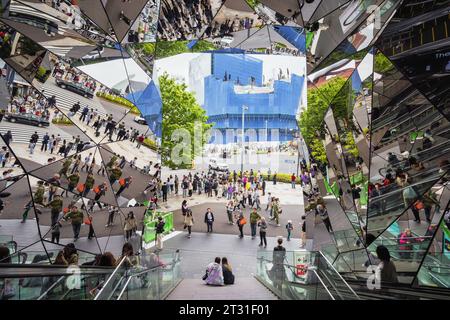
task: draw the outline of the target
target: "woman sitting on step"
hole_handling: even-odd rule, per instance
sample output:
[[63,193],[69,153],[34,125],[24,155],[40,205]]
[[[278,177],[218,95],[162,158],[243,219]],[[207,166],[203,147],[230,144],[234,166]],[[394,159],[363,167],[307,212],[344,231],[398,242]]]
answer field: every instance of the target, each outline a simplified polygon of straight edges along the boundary
[[216,257],[214,262],[209,264],[207,267],[206,273],[203,278],[207,285],[221,286],[224,285],[224,280],[220,257]]

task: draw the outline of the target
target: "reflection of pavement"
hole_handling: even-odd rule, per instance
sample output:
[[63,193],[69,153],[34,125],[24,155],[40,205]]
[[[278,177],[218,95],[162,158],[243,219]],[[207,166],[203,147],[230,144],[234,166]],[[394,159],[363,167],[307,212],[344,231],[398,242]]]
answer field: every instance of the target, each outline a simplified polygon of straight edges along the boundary
[[[215,219],[213,227],[214,233],[227,234],[232,234],[237,237],[239,233],[238,226],[229,224],[226,212],[225,204],[213,204],[209,203],[191,207],[195,222],[192,228],[192,232],[199,232],[206,233],[207,227],[204,221],[204,216],[207,208],[211,208],[214,214]],[[294,228],[292,238],[300,238],[300,227],[301,217],[304,211],[303,206],[281,205],[283,211],[279,219],[280,227],[276,226],[275,221],[269,220],[269,212],[265,212],[265,206],[262,206],[262,210],[258,213],[265,217],[268,223],[267,235],[268,237],[287,236],[286,225],[288,220],[292,220]],[[174,212],[174,226],[176,230],[183,231],[184,222],[184,218],[181,213],[181,209],[179,209]],[[249,221],[244,227],[244,235],[251,236],[251,231]],[[251,210],[248,206],[244,209],[244,214],[248,222]],[[254,243],[258,244],[255,238]],[[259,235],[259,231],[258,229],[257,235]],[[298,240],[296,245],[299,245]],[[181,208],[181,201],[179,207]]]
[[6,77],[0,76],[0,109],[3,110],[7,110],[8,104],[10,101],[10,95],[7,89]]
[[136,157],[137,158],[136,163],[136,167],[143,168],[148,165],[151,160],[155,164],[159,162],[158,156],[159,155],[152,150],[148,148],[143,146],[139,149],[136,148],[136,143],[132,143],[131,141],[123,141],[110,143],[103,145],[111,150],[111,151],[120,155],[124,155],[128,163]]
[[91,126],[87,126],[79,120],[80,112],[84,106],[97,110],[98,114],[103,117],[108,114],[112,114],[114,118],[117,122],[125,122],[126,128],[134,128],[144,132],[148,130],[148,127],[134,122],[134,118],[136,115],[129,113],[129,109],[126,108],[99,98],[94,95],[94,99],[89,99],[70,91],[57,86],[53,77],[50,77],[44,85],[38,85],[38,87],[44,95],[48,98],[54,95],[57,97],[57,108],[64,112],[67,115],[74,104],[80,101],[81,108],[79,112],[74,116],[70,118],[77,126],[88,133],[89,137],[98,143],[106,136],[103,134],[104,130],[100,130],[101,133],[99,137],[95,137],[95,131]]
[[54,36],[50,37],[44,30],[27,24],[14,21],[7,19],[6,23],[15,29],[20,31],[20,33],[38,43],[43,47],[56,54],[65,57],[71,57],[77,59],[82,57],[94,49],[96,47],[80,40],[79,41],[80,36],[74,31],[67,29],[63,30],[65,34],[64,36],[58,34]]
[[[72,140],[73,135],[79,135],[80,133],[77,128],[70,130],[71,126],[66,127],[62,126],[60,127],[52,124],[48,127],[39,127],[25,124],[13,123],[3,120],[0,124],[0,129],[2,134],[5,134],[10,129],[13,137],[13,143],[11,144],[20,143],[28,144],[32,134],[36,131],[39,136],[38,144],[40,144],[44,135],[47,133],[51,136],[51,135],[55,135],[55,138],[59,133],[62,139],[68,142]],[[70,129],[66,131],[61,128]],[[87,140],[85,136],[83,140]]]
[[[297,172],[297,162],[298,154],[292,155],[284,153],[260,154],[253,153],[244,155],[244,171],[252,169],[255,171],[261,170],[262,172],[266,172],[270,166],[272,174],[273,172],[292,174]],[[223,159],[219,153],[213,153],[208,155],[208,157],[201,158],[197,158],[195,164],[195,170],[199,171],[208,169],[210,159],[214,158],[219,162],[228,164],[229,170],[234,171],[232,170],[241,171],[241,154],[231,156],[231,158]]]

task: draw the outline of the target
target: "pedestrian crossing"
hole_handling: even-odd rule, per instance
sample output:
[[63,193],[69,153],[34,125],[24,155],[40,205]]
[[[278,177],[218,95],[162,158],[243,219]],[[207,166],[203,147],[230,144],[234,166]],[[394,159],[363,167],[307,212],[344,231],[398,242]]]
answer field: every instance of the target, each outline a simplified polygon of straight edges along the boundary
[[49,81],[52,81],[51,78],[41,87],[42,94],[46,97],[49,98],[54,95],[56,98],[56,106],[67,115],[72,107],[75,103],[80,102],[81,107],[79,113],[86,105],[90,108],[97,110],[98,115],[103,117],[107,115],[106,110],[102,106],[91,99],[88,99],[82,96],[65,89],[60,88],[55,85],[50,84]]
[[51,135],[55,135],[55,138],[59,133],[62,139],[61,142],[65,139],[67,142],[72,141],[72,135],[67,133],[55,126],[44,128],[46,127],[41,128],[36,126],[14,123],[9,122],[3,119],[0,124],[0,132],[2,135],[6,134],[9,129],[12,133],[13,139],[12,143],[24,143],[28,144],[32,134],[36,131],[39,136],[38,144],[40,144],[43,136],[47,133],[51,136]]

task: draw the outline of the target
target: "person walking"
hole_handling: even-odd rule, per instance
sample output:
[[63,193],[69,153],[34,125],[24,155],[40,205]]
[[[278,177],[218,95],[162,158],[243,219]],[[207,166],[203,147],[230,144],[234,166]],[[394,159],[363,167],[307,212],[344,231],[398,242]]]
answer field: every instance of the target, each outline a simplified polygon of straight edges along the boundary
[[262,218],[261,217],[258,213],[256,208],[253,208],[253,209],[250,215],[251,237],[254,239],[256,238],[257,226],[258,221]]
[[273,215],[271,219],[274,220],[275,220],[275,222],[278,227],[280,226],[279,215],[281,210],[280,209],[279,205],[278,198],[275,198],[272,203],[272,213]]
[[116,197],[120,196],[121,193],[131,185],[132,181],[132,176],[129,176],[129,177],[122,179],[119,180],[120,187],[116,194]]
[[156,225],[156,246],[158,251],[162,250],[163,248],[163,241],[162,241],[164,230],[165,222],[161,216],[159,216],[158,219],[158,221]]
[[[269,191],[267,201],[267,205],[265,210],[266,212],[270,210],[269,209],[271,210],[272,204],[272,196],[270,192]],[[271,217],[271,214],[270,215]]]
[[168,182],[164,182],[161,188],[162,194],[162,199],[163,197],[162,201],[164,202],[167,202],[167,197],[169,189],[169,187],[167,183]]
[[74,241],[78,240],[81,227],[82,223],[83,223],[84,215],[82,211],[79,211],[76,205],[71,206],[71,211],[63,218],[66,220],[70,219],[71,221],[74,237]]
[[46,207],[50,207],[51,209],[51,224],[52,226],[56,224],[59,220],[59,217],[60,213],[63,209],[63,201],[61,197],[61,196],[56,194],[55,196],[54,194],[54,199],[45,206]]
[[316,215],[319,215],[321,219],[325,225],[328,232],[332,234],[333,230],[329,216],[327,211],[324,205],[318,204],[316,208]]
[[260,229],[260,242],[259,246],[261,247],[264,243],[264,248],[268,247],[267,246],[267,241],[266,237],[267,229],[267,223],[265,217],[261,217],[261,219],[258,223],[258,225]]
[[288,223],[286,224],[287,236],[287,241],[290,241],[291,235],[293,229],[293,225],[291,220],[288,220]]
[[212,233],[213,231],[214,215],[211,209],[212,208],[208,208],[206,213],[205,214],[204,221],[207,225],[207,233],[211,232]]
[[94,198],[94,200],[91,205],[90,210],[93,210],[94,205],[96,202],[100,210],[101,208],[102,210],[102,206],[99,200],[100,200],[101,197],[105,195],[107,190],[108,190],[106,181],[104,183],[94,188],[94,193],[96,193],[96,195]]
[[300,222],[301,230],[301,242],[300,247],[303,248],[306,246],[306,216],[304,215],[303,214],[301,218],[302,220],[301,224]]
[[47,150],[50,138],[50,137],[48,133],[48,131],[44,136],[42,140],[41,151],[41,152],[45,151],[46,152]]
[[188,230],[188,238],[191,238],[191,234],[193,223],[194,225],[194,220],[193,216],[192,211],[191,209],[187,209],[187,211],[184,220],[184,228]]
[[277,173],[275,172],[273,176],[273,185],[276,185],[277,181]]
[[296,181],[297,178],[296,177],[294,173],[291,175],[291,185],[292,189],[295,189]]
[[86,178],[84,185],[84,190],[82,194],[82,196],[87,196],[92,188],[93,188],[95,183],[95,179],[92,173],[89,173],[87,177]]
[[229,201],[226,207],[227,216],[228,218],[228,222],[230,225],[234,225],[233,218],[233,212],[235,207],[233,201]]
[[130,211],[127,216],[124,223],[124,228],[126,241],[128,242],[132,236],[132,235],[136,233],[137,229],[137,223],[133,212],[131,211]]

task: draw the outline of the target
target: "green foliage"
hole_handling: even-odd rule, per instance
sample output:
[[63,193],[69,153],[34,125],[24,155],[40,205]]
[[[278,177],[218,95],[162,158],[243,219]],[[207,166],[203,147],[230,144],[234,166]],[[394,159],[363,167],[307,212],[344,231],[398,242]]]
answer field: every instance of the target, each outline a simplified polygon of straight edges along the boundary
[[58,125],[62,125],[69,126],[74,125],[72,121],[70,121],[67,117],[64,116],[62,117],[53,118],[52,120],[52,123]]
[[342,145],[346,152],[350,154],[355,158],[359,156],[359,152],[356,145],[354,138],[354,137],[351,131],[348,131],[343,138]]
[[374,71],[378,73],[383,74],[393,69],[394,67],[390,60],[383,54],[380,52],[378,52],[375,56],[375,58]]
[[255,7],[261,2],[258,0],[246,0],[246,1],[251,8],[254,9],[255,9]]
[[[202,150],[203,145],[207,142],[208,138],[204,133],[211,129],[214,124],[206,124],[208,118],[205,111],[197,102],[193,93],[187,91],[187,86],[184,84],[178,84],[174,79],[170,78],[167,73],[159,78],[160,89],[163,107],[162,110],[163,114],[162,131],[162,148],[161,152],[164,165],[174,168],[192,168],[192,162],[196,155],[200,155]],[[179,132],[184,129],[189,135],[191,141],[176,141],[173,137],[173,132]],[[181,147],[181,154],[176,155],[183,160],[181,164],[175,163],[175,159],[171,159],[172,152],[176,146]],[[202,133],[198,140],[194,146],[194,129],[197,122],[200,127],[195,129],[197,134]]]
[[[346,79],[341,77],[337,77],[332,79],[318,88],[312,88],[308,90],[308,107],[301,115],[299,123],[302,135],[311,151],[311,155],[318,161],[323,163],[327,163],[326,155],[322,140],[324,132],[323,129],[323,119],[330,105],[330,101],[335,97],[346,83]],[[345,97],[340,97],[335,99],[335,105],[341,108],[346,106]]]
[[156,43],[151,43],[137,44],[135,48],[140,51],[145,55],[149,56],[151,55],[155,55],[155,59],[160,59],[172,56],[183,53],[194,52],[200,52],[212,50],[215,50],[216,48],[213,44],[208,42],[209,41],[201,40],[196,43],[196,44],[191,50],[187,47],[188,41],[160,41]]
[[140,115],[140,112],[138,108],[132,103],[128,100],[119,96],[113,95],[107,93],[101,92],[97,92],[96,94],[98,98],[99,97],[109,101],[128,108],[130,109],[131,113],[135,114]]
[[144,139],[143,144],[145,146],[155,151],[158,151],[158,146],[156,142],[147,137],[147,138]]

